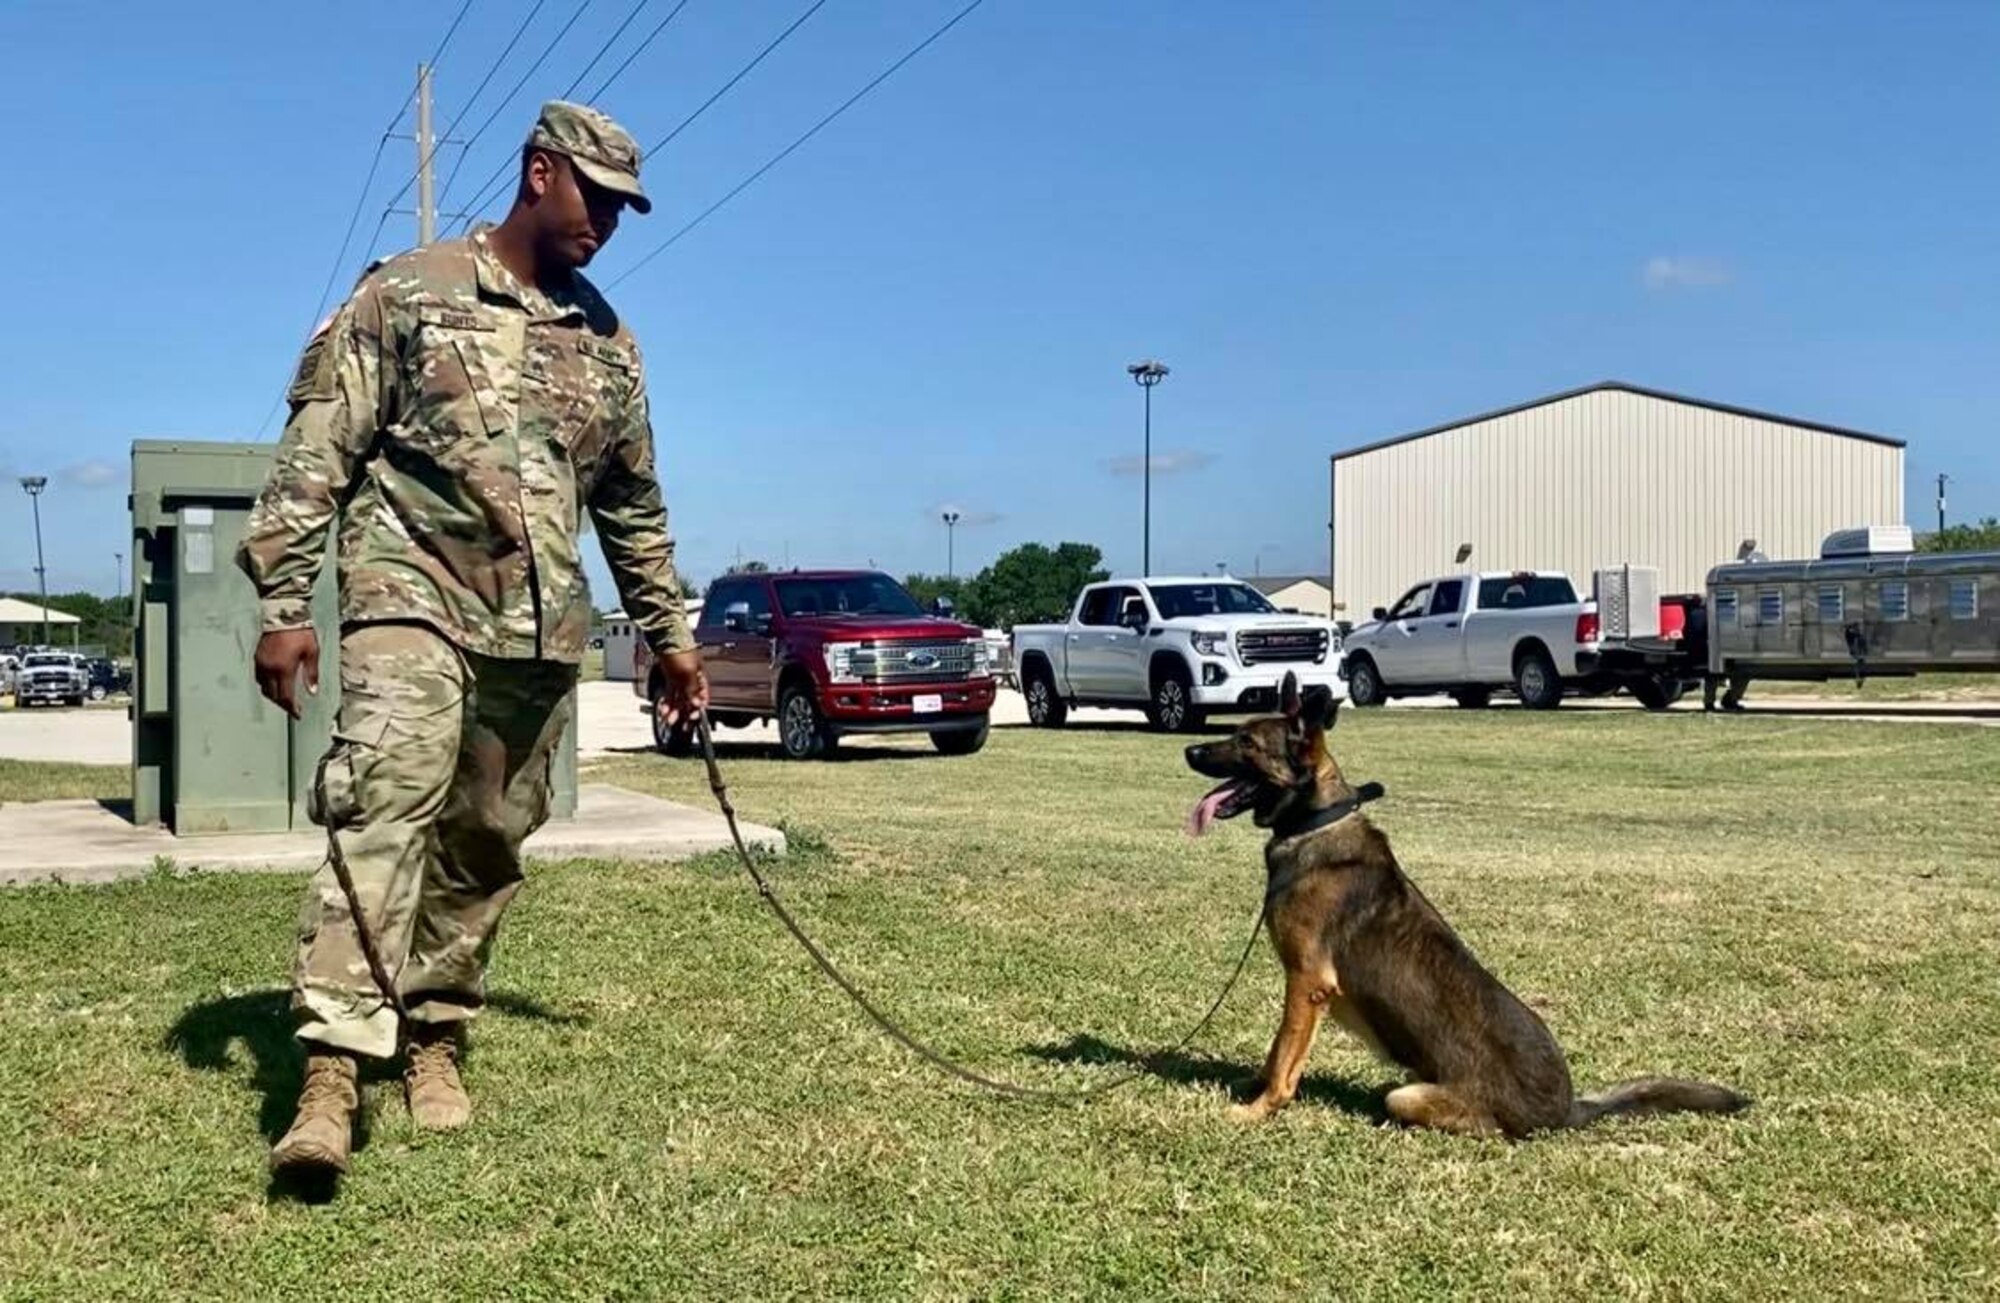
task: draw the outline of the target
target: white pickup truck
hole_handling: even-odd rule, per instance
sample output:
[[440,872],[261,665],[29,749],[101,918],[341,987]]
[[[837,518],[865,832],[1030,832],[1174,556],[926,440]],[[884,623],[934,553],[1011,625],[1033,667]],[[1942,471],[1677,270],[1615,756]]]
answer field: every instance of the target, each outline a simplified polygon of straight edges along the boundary
[[1297,672],[1302,686],[1319,684],[1344,697],[1340,673],[1342,642],[1338,631],[1325,619],[1281,612],[1253,587],[1232,579],[1159,577],[1092,584],[1081,592],[1067,624],[1017,626],[1013,631],[1013,664],[1033,725],[1060,727],[1072,706],[1143,708],[1155,728],[1170,732],[1198,729],[1209,714],[1274,709],[1285,672]]
[[1554,572],[1460,573],[1415,584],[1390,609],[1376,608],[1371,622],[1354,629],[1348,637],[1344,671],[1354,706],[1377,706],[1394,696],[1449,692],[1463,708],[1484,708],[1495,689],[1511,689],[1529,709],[1554,709],[1570,687],[1597,692],[1617,686],[1604,680],[1597,604],[1580,600],[1569,576]]

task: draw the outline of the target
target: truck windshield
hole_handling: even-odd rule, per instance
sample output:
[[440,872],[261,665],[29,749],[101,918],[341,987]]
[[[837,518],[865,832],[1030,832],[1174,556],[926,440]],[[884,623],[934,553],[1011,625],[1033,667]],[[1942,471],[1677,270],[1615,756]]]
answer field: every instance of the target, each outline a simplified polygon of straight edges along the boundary
[[1245,584],[1202,584],[1148,585],[1161,618],[1169,620],[1215,615],[1268,614],[1276,612],[1276,608],[1255,589]]
[[1478,605],[1480,609],[1525,609],[1572,604],[1578,601],[1574,589],[1567,578],[1559,576],[1522,575],[1510,577],[1482,579],[1479,584]]
[[913,597],[890,577],[879,573],[829,578],[780,578],[775,584],[781,609],[788,617],[845,616],[874,616],[919,617],[924,614]]
[[29,655],[23,662],[24,668],[55,666],[70,668],[72,663],[68,657],[55,655]]

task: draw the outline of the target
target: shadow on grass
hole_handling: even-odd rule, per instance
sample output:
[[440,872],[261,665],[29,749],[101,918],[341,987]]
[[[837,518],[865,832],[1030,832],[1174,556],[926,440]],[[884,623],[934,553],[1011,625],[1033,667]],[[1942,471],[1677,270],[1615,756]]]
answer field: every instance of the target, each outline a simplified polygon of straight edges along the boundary
[[[304,1050],[295,1037],[289,990],[270,989],[201,1002],[184,1010],[165,1036],[165,1048],[179,1055],[185,1065],[199,1071],[230,1072],[236,1067],[232,1050],[240,1043],[251,1059],[250,1087],[259,1097],[258,1129],[268,1142],[275,1142],[288,1129],[295,1113],[303,1078]],[[489,997],[486,1008],[493,1013],[564,1026],[584,1025],[586,1017],[549,1008],[533,998],[502,992]],[[318,1203],[333,1196],[334,1182],[328,1177],[273,1179],[271,1196]],[[366,1085],[401,1080],[395,1060],[362,1060],[362,1082]],[[368,1139],[369,1109],[362,1108],[354,1147],[365,1148]]]
[[[1239,1103],[1251,1099],[1259,1085],[1259,1073],[1253,1065],[1180,1051],[1158,1052],[1135,1051],[1112,1045],[1094,1036],[1078,1035],[1061,1044],[1025,1047],[1026,1053],[1050,1062],[1138,1066],[1159,1079],[1179,1084],[1221,1086]],[[1302,1079],[1295,1102],[1325,1104],[1379,1123],[1388,1121],[1383,1091],[1347,1080],[1308,1075]]]
[[[929,745],[902,747],[855,747],[842,745],[816,762],[837,764],[855,762],[868,763],[936,758],[936,753]],[[714,748],[719,763],[742,761],[797,763],[786,760],[777,743],[725,742],[718,740]],[[663,756],[658,748],[651,746],[604,747],[602,754],[614,756]],[[700,763],[702,759],[696,751],[662,758]],[[921,733],[909,735],[912,741],[921,740]]]

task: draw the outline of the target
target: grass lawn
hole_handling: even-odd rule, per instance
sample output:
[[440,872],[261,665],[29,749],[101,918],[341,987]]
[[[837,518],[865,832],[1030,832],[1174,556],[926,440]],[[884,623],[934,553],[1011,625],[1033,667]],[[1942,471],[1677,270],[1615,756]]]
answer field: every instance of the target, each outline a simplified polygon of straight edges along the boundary
[[[1353,774],[1388,784],[1375,813],[1413,876],[1495,970],[1550,1019],[1585,1086],[1654,1071],[1719,1078],[1759,1098],[1746,1116],[1627,1121],[1511,1146],[1384,1127],[1378,1097],[1394,1076],[1329,1029],[1294,1108],[1259,1129],[1223,1116],[1266,1050],[1277,1012],[1277,967],[1263,949],[1204,1041],[1131,1088],[1084,1108],[1041,1108],[972,1093],[887,1043],[808,965],[724,859],[681,866],[576,863],[539,870],[511,914],[467,1077],[480,1112],[471,1130],[443,1138],[414,1134],[389,1083],[373,1091],[369,1140],[339,1200],[321,1207],[267,1197],[263,1146],[287,1119],[297,1078],[282,1010],[298,879],[212,876],[0,894],[0,1297],[1103,1297],[1967,1298],[2000,1288],[2000,730],[1629,712],[1348,712],[1335,739]],[[1135,731],[1004,732],[979,757],[946,762],[921,747],[810,767],[731,750],[725,760],[746,814],[790,828],[798,850],[776,873],[795,908],[866,987],[945,1048],[992,1072],[1055,1087],[1085,1087],[1180,1034],[1228,971],[1260,896],[1259,837],[1245,822],[1190,844],[1177,828],[1203,785],[1180,766],[1178,742]],[[632,756],[598,774],[689,801],[704,795],[694,766]]]
[[1978,701],[1989,702],[2000,700],[2000,675],[1985,673],[1936,673],[1907,677],[1871,678],[1858,690],[1850,679],[1837,679],[1822,683],[1807,682],[1755,681],[1746,695],[1752,704],[1760,697],[1806,696],[1827,698],[1862,706],[1872,702]]
[[131,796],[131,773],[126,767],[31,761],[0,758],[0,803],[65,799],[125,799]]

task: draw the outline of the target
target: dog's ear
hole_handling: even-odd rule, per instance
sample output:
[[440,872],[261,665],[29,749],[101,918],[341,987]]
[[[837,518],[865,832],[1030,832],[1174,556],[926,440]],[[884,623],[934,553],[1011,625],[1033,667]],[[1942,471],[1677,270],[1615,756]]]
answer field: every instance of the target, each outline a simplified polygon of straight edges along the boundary
[[1309,729],[1326,731],[1334,726],[1340,702],[1326,685],[1314,684],[1303,693],[1299,715],[1302,725]]
[[1288,670],[1283,680],[1280,693],[1281,710],[1286,719],[1296,724],[1301,720],[1302,701],[1296,673]]

